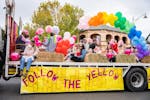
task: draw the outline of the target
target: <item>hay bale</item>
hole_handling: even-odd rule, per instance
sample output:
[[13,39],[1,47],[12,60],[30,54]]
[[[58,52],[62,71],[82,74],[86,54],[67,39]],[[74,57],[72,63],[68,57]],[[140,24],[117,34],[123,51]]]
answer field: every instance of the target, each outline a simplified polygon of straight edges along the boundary
[[136,57],[133,55],[120,54],[116,56],[116,62],[121,63],[136,63]]
[[140,61],[143,63],[150,63],[150,56],[146,56]]
[[87,54],[86,55],[84,61],[87,62],[98,62],[105,63],[109,62],[107,58],[105,58],[107,57],[100,54],[90,53],[89,53]]
[[43,52],[40,52],[38,53],[36,61],[41,62],[63,62],[64,60],[64,55],[59,53],[51,52],[41,51]]

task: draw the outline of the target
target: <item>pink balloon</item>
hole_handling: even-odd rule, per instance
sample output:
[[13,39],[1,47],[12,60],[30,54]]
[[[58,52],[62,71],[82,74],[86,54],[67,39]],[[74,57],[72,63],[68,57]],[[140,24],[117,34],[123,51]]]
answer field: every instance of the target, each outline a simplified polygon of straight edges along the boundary
[[16,61],[19,60],[20,56],[19,53],[13,52],[15,53],[11,53],[10,57],[12,61]]
[[124,53],[130,55],[131,53],[131,49],[126,49]]
[[53,26],[48,25],[48,27],[47,25],[45,29],[47,33],[51,33],[53,28],[51,27]]
[[44,33],[44,29],[42,28],[38,28],[36,31],[36,35],[42,35]]
[[74,38],[75,42],[77,40],[77,36],[75,35],[73,35],[72,38]]
[[77,28],[81,30],[82,29],[88,29],[89,27],[90,26],[86,23],[81,23],[76,27],[79,27]]
[[89,16],[83,16],[79,19],[79,23],[88,23],[88,21],[89,21],[91,17]]
[[33,38],[36,43],[39,39],[39,36],[37,35],[35,36],[33,37],[35,38]]
[[61,40],[62,40],[62,36],[58,35],[57,38],[57,42]]
[[35,42],[36,46],[38,47],[42,45],[42,42],[38,40],[39,41]]

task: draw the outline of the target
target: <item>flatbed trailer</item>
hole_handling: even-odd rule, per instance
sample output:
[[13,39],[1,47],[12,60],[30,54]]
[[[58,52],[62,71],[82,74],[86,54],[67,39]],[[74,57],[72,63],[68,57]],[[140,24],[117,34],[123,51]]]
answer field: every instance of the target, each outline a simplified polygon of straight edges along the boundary
[[[106,91],[123,90],[127,89],[130,91],[143,91],[150,88],[150,67],[149,69],[150,64],[148,63],[102,63],[74,62],[33,62],[31,68],[31,73],[30,71],[26,79],[22,78],[21,79],[21,91],[20,89],[21,94],[28,93],[46,93],[75,92],[79,92],[98,91]],[[19,68],[20,62],[18,61],[10,61],[6,64],[5,71],[5,77],[10,78],[18,76],[19,72]],[[54,81],[56,80],[49,80],[50,82],[46,81],[52,76],[58,80]],[[46,82],[50,83],[47,85],[42,84]],[[28,86],[33,85],[33,89],[30,89],[32,88]],[[50,88],[49,88],[48,85],[53,86],[55,86]],[[36,78],[38,80],[43,80],[41,81],[36,81],[35,83]],[[73,83],[68,83],[66,82],[71,82],[71,79]],[[110,78],[110,76],[113,76],[113,79]],[[47,76],[46,79],[42,77]],[[72,84],[76,84],[73,87]],[[65,85],[69,84],[68,87]],[[103,85],[99,85],[99,83],[101,84]],[[50,74],[51,72],[51,75],[47,75]],[[37,85],[40,84],[41,86]],[[14,69],[13,71],[11,70]],[[56,75],[57,77],[54,76]],[[87,76],[90,75],[92,76]],[[54,83],[52,82],[55,81]],[[92,88],[87,88],[90,87]]]

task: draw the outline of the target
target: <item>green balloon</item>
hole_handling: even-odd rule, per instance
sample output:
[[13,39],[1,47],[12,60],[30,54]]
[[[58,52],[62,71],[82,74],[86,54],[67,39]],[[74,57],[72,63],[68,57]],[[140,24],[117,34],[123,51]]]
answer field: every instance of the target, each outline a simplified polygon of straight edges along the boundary
[[120,25],[120,21],[118,19],[117,22],[116,20],[114,24],[117,29]]
[[123,24],[121,24],[120,27],[121,30],[124,30],[125,29],[125,25]]
[[115,15],[120,19],[122,17],[122,13],[121,12],[117,12]]
[[126,19],[127,18],[123,17],[122,16],[121,21],[124,25],[126,21]]

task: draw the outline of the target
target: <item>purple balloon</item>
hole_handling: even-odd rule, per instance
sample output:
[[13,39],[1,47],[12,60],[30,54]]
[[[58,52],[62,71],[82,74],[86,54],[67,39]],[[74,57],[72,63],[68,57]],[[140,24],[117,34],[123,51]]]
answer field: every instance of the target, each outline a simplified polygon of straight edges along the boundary
[[139,53],[136,55],[139,59],[141,59],[145,56],[143,54]]

